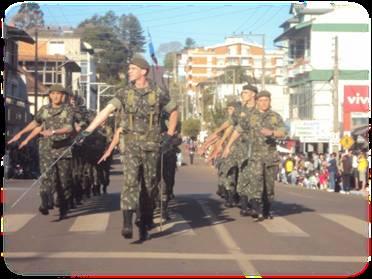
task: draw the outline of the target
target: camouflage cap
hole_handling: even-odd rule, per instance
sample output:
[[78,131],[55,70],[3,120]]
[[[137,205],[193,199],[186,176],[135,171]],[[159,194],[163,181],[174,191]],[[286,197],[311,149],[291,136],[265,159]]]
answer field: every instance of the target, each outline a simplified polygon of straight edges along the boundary
[[248,85],[244,85],[242,89],[242,91],[249,90],[255,92],[257,95],[258,91],[257,87],[254,86],[250,84],[246,84]]
[[55,84],[53,85],[49,88],[48,93],[49,95],[52,92],[61,92],[65,94],[69,94],[68,92],[62,85],[58,84]]
[[143,57],[139,56],[136,56],[131,59],[130,64],[132,64],[137,66],[141,68],[142,69],[150,70],[148,69],[150,69],[150,65],[149,64]]
[[256,99],[259,99],[261,97],[266,97],[271,98],[271,93],[269,91],[263,90],[261,91],[256,95]]

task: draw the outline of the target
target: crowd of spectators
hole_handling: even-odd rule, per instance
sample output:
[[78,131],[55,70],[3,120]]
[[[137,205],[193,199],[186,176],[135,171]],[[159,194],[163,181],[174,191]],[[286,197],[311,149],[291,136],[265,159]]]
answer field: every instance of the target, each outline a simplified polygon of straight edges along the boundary
[[361,150],[350,150],[340,153],[322,154],[312,153],[311,157],[303,154],[286,154],[282,156],[280,167],[278,174],[277,180],[284,183],[289,184],[296,185],[307,188],[322,190],[330,192],[338,192],[342,194],[349,194],[351,190],[360,191],[368,191],[368,167],[370,163],[367,158],[366,152]]

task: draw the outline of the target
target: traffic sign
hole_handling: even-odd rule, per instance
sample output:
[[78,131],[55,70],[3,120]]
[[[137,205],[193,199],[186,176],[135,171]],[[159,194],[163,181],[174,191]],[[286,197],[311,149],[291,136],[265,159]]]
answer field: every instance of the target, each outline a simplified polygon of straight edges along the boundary
[[354,144],[354,140],[348,135],[346,135],[341,138],[340,143],[344,149],[350,149],[353,144]]

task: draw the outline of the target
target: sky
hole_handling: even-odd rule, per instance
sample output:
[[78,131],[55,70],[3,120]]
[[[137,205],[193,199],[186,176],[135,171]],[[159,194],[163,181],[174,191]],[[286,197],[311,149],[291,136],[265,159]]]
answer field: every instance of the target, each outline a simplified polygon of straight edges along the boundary
[[[139,19],[145,35],[148,41],[147,31],[149,30],[155,50],[162,44],[178,40],[183,46],[187,37],[193,38],[198,46],[208,46],[223,43],[226,36],[243,33],[247,34],[265,34],[265,43],[266,49],[275,49],[273,40],[283,32],[279,26],[292,16],[288,13],[292,2],[268,2],[264,1],[250,2],[235,1],[215,2],[178,1],[160,2],[149,1],[145,2],[132,1],[114,2],[93,1],[83,2],[42,2],[34,1],[39,4],[44,14],[45,25],[56,26],[70,26],[75,27],[82,21],[91,17],[96,14],[102,15],[111,10],[118,16],[131,13]],[[5,11],[5,23],[18,11],[21,3],[15,3]],[[244,36],[247,41],[262,44],[262,36]],[[147,49],[145,57],[149,57]]]

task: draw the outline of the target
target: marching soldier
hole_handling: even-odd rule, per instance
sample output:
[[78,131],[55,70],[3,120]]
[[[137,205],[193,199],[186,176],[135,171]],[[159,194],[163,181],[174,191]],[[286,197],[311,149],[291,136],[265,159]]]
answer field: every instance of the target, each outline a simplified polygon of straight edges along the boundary
[[73,115],[69,107],[63,103],[64,96],[67,92],[61,85],[52,85],[49,91],[50,104],[43,106],[38,112],[34,120],[12,138],[8,143],[11,143],[20,139],[23,134],[32,131],[41,126],[44,130],[38,131],[44,137],[39,140],[43,143],[38,145],[42,148],[40,152],[40,170],[43,174],[53,162],[62,156],[62,158],[43,176],[40,189],[41,204],[38,210],[44,215],[49,214],[48,209],[48,201],[51,194],[56,191],[59,205],[59,220],[65,219],[68,209],[68,201],[71,196],[70,182],[71,174],[71,150],[66,151],[72,143],[71,136],[73,129]]
[[[280,159],[276,149],[276,139],[284,137],[286,132],[282,117],[277,113],[271,110],[271,94],[267,91],[261,91],[256,95],[257,110],[255,110],[244,120],[247,122],[241,125],[249,130],[249,136],[251,148],[251,155],[248,161],[249,166],[244,169],[243,175],[250,185],[247,188],[249,200],[253,210],[252,216],[257,218],[258,222],[268,218],[273,218],[270,211],[272,202],[274,198],[274,184],[278,166]],[[235,132],[238,134],[236,138],[240,136],[239,130]]]
[[[80,134],[80,138],[82,139],[94,131],[110,114],[116,110],[122,110],[123,124],[123,135],[125,143],[124,154],[126,161],[123,165],[124,181],[121,196],[121,207],[123,214],[123,221],[122,236],[125,238],[132,238],[133,230],[132,226],[133,220],[133,213],[137,211],[137,216],[140,220],[139,224],[140,240],[146,240],[149,236],[147,231],[146,220],[140,216],[139,205],[140,186],[138,182],[138,174],[143,167],[143,179],[146,190],[144,194],[143,201],[151,206],[153,203],[153,192],[156,182],[156,165],[158,157],[159,148],[166,148],[169,144],[170,138],[174,135],[178,116],[175,103],[171,101],[168,94],[160,90],[161,89],[146,78],[150,67],[146,60],[140,57],[134,57],[130,63],[128,73],[130,85],[118,91],[116,95],[100,113],[96,117],[86,130]],[[160,134],[160,113],[164,110],[170,113],[168,130],[162,142]]]

